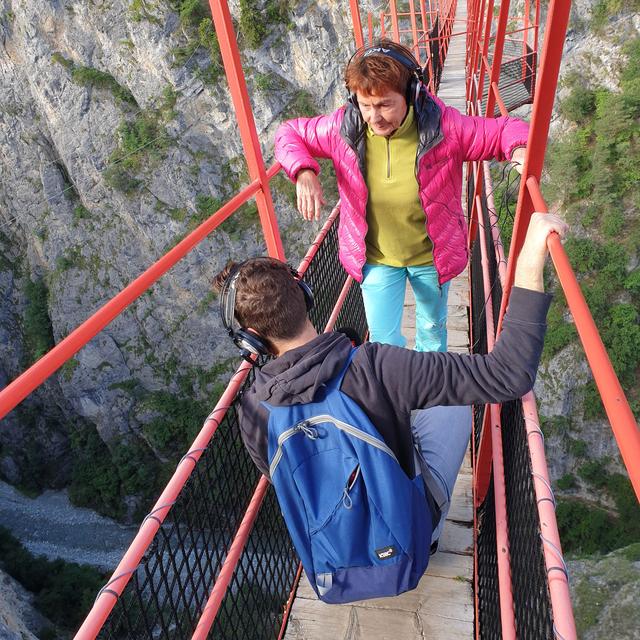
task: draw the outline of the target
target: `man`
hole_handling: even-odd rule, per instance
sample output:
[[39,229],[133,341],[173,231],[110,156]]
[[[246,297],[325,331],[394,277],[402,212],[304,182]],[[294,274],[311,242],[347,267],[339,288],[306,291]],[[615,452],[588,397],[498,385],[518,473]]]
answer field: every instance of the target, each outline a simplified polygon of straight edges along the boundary
[[[344,376],[341,391],[357,403],[370,419],[409,477],[415,476],[413,439],[418,442],[433,477],[449,500],[468,441],[471,423],[468,405],[501,402],[520,397],[532,388],[542,349],[550,296],[543,293],[543,268],[547,250],[547,237],[552,231],[562,235],[568,230],[566,224],[553,214],[533,213],[516,269],[514,285],[502,332],[492,352],[486,355],[468,355],[438,352],[418,352],[391,345],[370,342],[360,346]],[[307,315],[308,294],[286,264],[270,258],[257,258],[238,265],[231,265],[217,276],[214,286],[219,289],[233,281],[233,315],[243,332],[258,339],[275,358],[256,372],[255,382],[245,394],[241,402],[240,427],[244,443],[258,468],[268,477],[267,440],[268,410],[262,405],[291,405],[311,402],[319,389],[341,371],[352,350],[352,343],[344,334],[332,332],[318,335]],[[443,504],[440,524],[433,533],[432,541],[437,541],[449,504]],[[412,424],[412,412],[423,409],[417,415]]]

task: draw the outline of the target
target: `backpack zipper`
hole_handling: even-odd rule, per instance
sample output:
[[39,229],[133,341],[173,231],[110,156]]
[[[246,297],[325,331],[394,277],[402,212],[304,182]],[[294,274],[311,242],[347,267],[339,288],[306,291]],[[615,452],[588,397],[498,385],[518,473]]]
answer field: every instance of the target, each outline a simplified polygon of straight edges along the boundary
[[392,457],[397,463],[397,458],[393,452],[384,442],[345,422],[324,414],[309,418],[282,432],[278,439],[278,447],[273,457],[270,467],[270,475],[272,479],[283,454],[282,449],[284,442],[294,435],[301,432],[312,439],[317,438],[317,431],[309,428],[315,425],[327,422],[332,424],[337,428],[377,448]]

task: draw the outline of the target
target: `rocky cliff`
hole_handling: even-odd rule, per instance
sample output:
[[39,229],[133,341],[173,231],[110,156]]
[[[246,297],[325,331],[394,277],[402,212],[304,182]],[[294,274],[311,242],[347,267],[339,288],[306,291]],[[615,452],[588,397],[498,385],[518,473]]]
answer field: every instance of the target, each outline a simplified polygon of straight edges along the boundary
[[[178,0],[93,0],[89,2],[22,0],[0,0],[0,293],[0,385],[6,384],[136,277],[247,182],[243,151],[206,3]],[[240,259],[265,252],[255,207],[250,204],[221,226],[83,349],[5,421],[0,432],[0,474],[11,482],[33,490],[79,481],[83,461],[96,452],[152,461],[167,459],[168,440],[177,435],[161,426],[184,409],[175,398],[189,401],[196,421],[205,416],[231,367],[233,354],[221,328],[209,282],[229,258]],[[274,127],[290,113],[332,108],[342,99],[341,67],[353,43],[344,3],[333,0],[232,3],[258,131],[267,163],[271,162]],[[274,196],[288,258],[296,264],[318,226],[305,225],[295,216],[284,179],[274,181]]]

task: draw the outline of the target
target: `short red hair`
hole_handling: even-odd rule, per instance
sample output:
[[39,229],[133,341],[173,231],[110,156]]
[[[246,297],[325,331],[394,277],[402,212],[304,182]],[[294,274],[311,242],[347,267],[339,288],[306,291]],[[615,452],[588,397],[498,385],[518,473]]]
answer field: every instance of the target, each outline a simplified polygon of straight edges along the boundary
[[[387,55],[375,53],[367,56],[358,53],[351,59],[345,71],[345,82],[350,94],[359,92],[366,95],[381,95],[390,90],[405,96],[413,74],[410,69],[395,59]],[[401,45],[388,40],[381,40],[374,43],[373,47],[380,47],[394,50],[411,60],[413,59],[412,52]],[[368,46],[363,52],[370,48]]]

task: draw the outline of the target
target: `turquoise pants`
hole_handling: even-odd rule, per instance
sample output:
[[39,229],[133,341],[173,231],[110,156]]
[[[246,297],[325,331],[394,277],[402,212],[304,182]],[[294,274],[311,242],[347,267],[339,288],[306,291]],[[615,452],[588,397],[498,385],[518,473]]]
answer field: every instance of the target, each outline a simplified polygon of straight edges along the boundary
[[416,299],[416,351],[447,351],[447,302],[449,282],[439,287],[435,266],[398,267],[365,264],[363,268],[363,280],[361,287],[371,341],[396,345],[402,347],[406,346],[406,338],[402,335],[401,326],[406,283],[408,277]]

